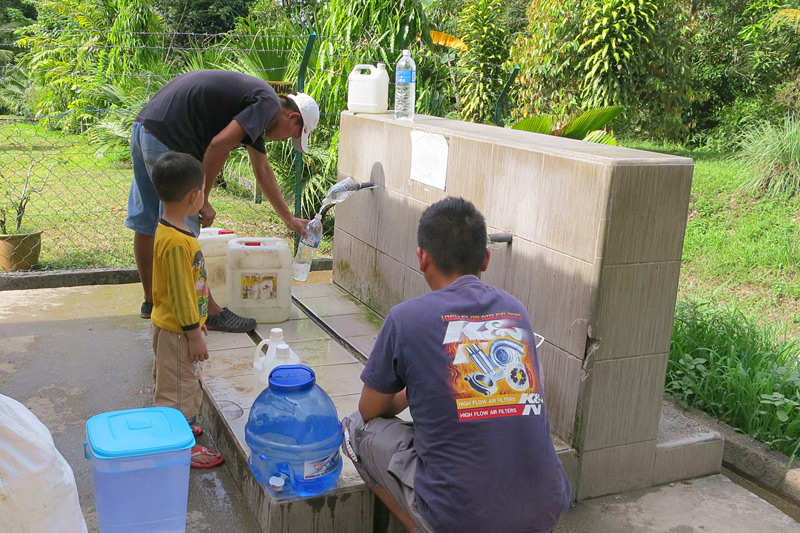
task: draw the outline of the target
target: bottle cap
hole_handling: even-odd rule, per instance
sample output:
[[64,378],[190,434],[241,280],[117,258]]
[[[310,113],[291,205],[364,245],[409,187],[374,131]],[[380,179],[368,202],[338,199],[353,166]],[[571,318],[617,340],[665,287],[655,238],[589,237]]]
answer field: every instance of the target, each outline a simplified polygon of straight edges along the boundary
[[290,350],[289,346],[285,343],[281,342],[283,343],[278,344],[276,348],[276,357],[288,358],[290,355]]
[[273,392],[286,393],[293,393],[304,392],[311,389],[315,383],[315,374],[313,370],[306,365],[298,364],[293,365],[281,365],[272,370],[269,376],[269,387]]
[[386,69],[386,63],[382,62],[378,62],[377,64],[377,68],[382,69]]
[[284,337],[282,328],[272,328],[270,331],[270,340],[273,341],[281,341]]
[[277,492],[282,491],[285,483],[285,481],[282,477],[278,476],[271,476],[268,481],[272,488]]
[[402,50],[402,55],[405,56],[409,56],[410,54],[410,50],[406,49]]

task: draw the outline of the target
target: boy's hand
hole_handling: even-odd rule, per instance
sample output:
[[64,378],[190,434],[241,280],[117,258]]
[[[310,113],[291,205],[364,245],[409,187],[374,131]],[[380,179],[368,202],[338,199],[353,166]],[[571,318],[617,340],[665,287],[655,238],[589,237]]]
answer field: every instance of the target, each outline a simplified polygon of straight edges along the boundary
[[[188,358],[194,362],[201,362],[207,360],[209,357],[205,340],[201,332],[201,327],[187,332],[188,344]],[[204,325],[202,329],[206,329]]]

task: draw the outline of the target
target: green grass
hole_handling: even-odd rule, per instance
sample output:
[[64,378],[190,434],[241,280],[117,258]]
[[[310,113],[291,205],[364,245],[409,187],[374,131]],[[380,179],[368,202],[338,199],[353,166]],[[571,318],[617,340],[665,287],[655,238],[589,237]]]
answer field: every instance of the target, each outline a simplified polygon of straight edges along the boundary
[[678,147],[626,142],[625,146],[692,157],[695,167],[684,248],[677,309],[665,388],[666,392],[793,458],[800,448],[800,317],[797,312],[800,283],[797,274],[800,251],[798,220],[800,198],[755,198],[742,187],[746,175],[730,155],[701,150],[689,151]]
[[778,197],[795,195],[800,191],[800,121],[790,116],[785,118],[781,125],[767,122],[758,124],[744,131],[739,141],[739,150],[735,158],[743,163],[742,167],[746,188],[755,191],[763,191],[766,195]]
[[683,262],[679,290],[679,298],[699,297],[724,307],[733,305],[749,316],[776,326],[779,332],[800,339],[800,318],[797,301],[800,296],[800,279],[797,274],[800,263],[800,198],[757,198],[742,189],[743,176],[737,163],[727,154],[701,150],[690,151],[678,147],[629,142],[624,142],[624,146],[691,157],[695,162],[692,190],[683,253]]
[[689,300],[680,303],[677,308],[666,383],[666,392],[759,440],[793,458],[800,448],[800,362],[797,357],[798,343],[794,341],[780,341],[774,328],[756,321],[735,309],[716,308],[698,300]]
[[[75,135],[69,136],[47,130],[39,125],[8,121],[0,124],[0,206],[5,205],[7,194],[19,191],[27,173],[31,169],[34,184],[41,184],[52,164],[51,174],[42,193],[32,197],[26,211],[23,229],[44,230],[39,268],[51,269],[134,266],[132,246],[133,232],[122,226],[127,210],[127,199],[132,177],[130,165],[124,162],[125,153],[98,155],[84,136]],[[261,204],[255,204],[247,193],[214,188],[210,200],[218,215],[214,225],[231,229],[243,236],[276,236],[285,238],[291,243],[293,239],[266,199]],[[330,251],[330,239],[322,243],[322,253]]]

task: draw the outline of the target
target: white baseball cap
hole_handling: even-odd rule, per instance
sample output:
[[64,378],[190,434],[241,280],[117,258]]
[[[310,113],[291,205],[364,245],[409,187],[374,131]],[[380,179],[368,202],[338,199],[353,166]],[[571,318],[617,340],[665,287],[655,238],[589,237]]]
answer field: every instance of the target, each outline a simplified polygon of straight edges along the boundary
[[316,102],[312,97],[305,93],[299,92],[300,93],[286,95],[293,100],[297,105],[303,120],[303,129],[300,138],[291,138],[295,149],[303,153],[307,153],[307,143],[308,135],[317,127],[319,120],[319,108]]

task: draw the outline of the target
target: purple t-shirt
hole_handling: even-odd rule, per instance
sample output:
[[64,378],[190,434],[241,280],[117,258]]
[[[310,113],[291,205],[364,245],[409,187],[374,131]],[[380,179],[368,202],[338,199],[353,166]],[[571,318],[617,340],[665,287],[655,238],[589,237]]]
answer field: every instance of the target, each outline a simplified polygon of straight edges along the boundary
[[533,334],[527,311],[518,300],[506,292],[483,283],[475,276],[463,276],[444,288],[397,305],[388,314],[360,379],[379,393],[392,394],[405,388],[415,429],[414,445],[419,459],[414,481],[419,511],[437,532],[493,531],[534,533],[553,529],[570,498],[569,483],[551,440],[549,420],[546,413]]
[[275,91],[267,82],[255,77],[236,72],[220,70],[197,70],[180,75],[162,87],[143,108],[137,118],[147,130],[173,151],[189,153],[201,161],[211,140],[235,119],[245,132],[244,144],[252,147],[261,153],[265,153],[265,142],[263,136],[266,126],[278,116],[281,106],[280,101]]

